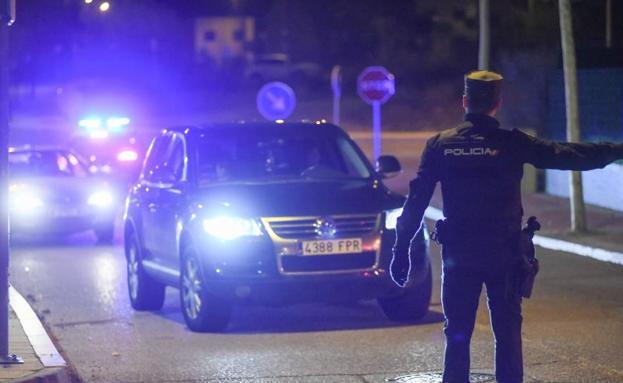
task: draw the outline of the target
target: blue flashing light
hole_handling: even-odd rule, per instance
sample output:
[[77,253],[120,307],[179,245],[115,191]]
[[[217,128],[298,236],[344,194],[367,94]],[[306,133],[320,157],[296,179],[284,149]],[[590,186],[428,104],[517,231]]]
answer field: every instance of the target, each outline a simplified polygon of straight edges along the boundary
[[130,119],[126,117],[111,117],[106,120],[106,125],[109,131],[120,131],[130,123]]
[[98,117],[87,117],[89,118],[82,119],[78,122],[79,127],[86,129],[88,131],[98,130],[102,128],[102,119]]

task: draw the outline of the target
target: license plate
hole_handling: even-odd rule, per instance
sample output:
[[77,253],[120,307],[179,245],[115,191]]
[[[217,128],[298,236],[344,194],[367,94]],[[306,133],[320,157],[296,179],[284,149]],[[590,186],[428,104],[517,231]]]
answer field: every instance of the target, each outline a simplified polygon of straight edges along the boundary
[[302,241],[302,255],[324,255],[339,254],[362,253],[362,240],[359,238],[349,238],[347,239],[321,240],[311,241]]
[[56,217],[60,218],[71,217],[75,217],[80,216],[82,212],[79,208],[57,208],[53,210],[53,216]]

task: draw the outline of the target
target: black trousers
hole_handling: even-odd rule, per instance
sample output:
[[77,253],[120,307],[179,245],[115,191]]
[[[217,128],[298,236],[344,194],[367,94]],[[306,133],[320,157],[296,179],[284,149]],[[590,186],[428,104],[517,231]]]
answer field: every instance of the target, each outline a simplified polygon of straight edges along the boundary
[[[495,338],[495,375],[498,383],[520,383],[523,379],[523,369],[521,331],[522,320],[521,309],[521,298],[507,299],[506,292],[506,278],[508,268],[497,262],[489,262],[487,258],[481,258],[474,254],[471,260],[476,267],[461,265],[465,260],[465,249],[460,253],[460,247],[456,247],[456,252],[450,247],[444,246],[443,253],[444,260],[442,282],[442,302],[445,318],[444,332],[446,337],[443,383],[469,383],[470,357],[470,342],[474,327],[482,286],[487,286],[487,300],[491,323]],[[505,256],[503,252],[497,256]]]

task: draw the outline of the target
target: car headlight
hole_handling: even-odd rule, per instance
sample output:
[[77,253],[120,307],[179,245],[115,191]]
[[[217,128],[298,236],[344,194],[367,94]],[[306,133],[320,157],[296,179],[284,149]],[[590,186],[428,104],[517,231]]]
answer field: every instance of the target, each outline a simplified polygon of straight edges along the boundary
[[396,230],[397,220],[402,214],[403,210],[403,208],[397,208],[399,209],[394,209],[386,211],[385,212],[385,228],[391,230]]
[[19,195],[11,196],[11,211],[21,214],[30,214],[34,213],[38,210],[44,206],[42,199],[38,197],[35,193],[26,192]]
[[98,191],[91,194],[88,199],[88,204],[92,206],[101,207],[99,208],[105,207],[109,207],[113,202],[113,198],[112,194],[108,191]]
[[231,240],[246,236],[257,236],[261,235],[261,230],[258,223],[255,220],[236,217],[220,216],[203,220],[203,227],[206,233],[214,237],[224,240]]
[[32,214],[44,206],[44,202],[39,196],[37,192],[31,189],[26,185],[10,185],[9,189],[10,193],[10,208],[11,212],[20,214],[21,215],[27,215]]

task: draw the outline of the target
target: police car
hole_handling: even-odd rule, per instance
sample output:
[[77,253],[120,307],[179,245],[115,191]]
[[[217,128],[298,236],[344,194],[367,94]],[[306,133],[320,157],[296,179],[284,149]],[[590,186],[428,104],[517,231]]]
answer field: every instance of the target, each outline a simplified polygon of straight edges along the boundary
[[70,139],[68,145],[83,158],[88,159],[90,171],[108,177],[110,181],[115,183],[120,192],[126,192],[130,184],[135,182],[138,176],[147,145],[152,137],[146,137],[130,127],[130,119],[126,117],[108,117],[91,116],[81,119],[78,124],[80,128]]
[[130,301],[136,310],[159,310],[163,304],[166,286],[178,287],[184,319],[192,331],[218,331],[226,328],[233,304],[241,302],[275,305],[314,301],[343,301],[376,298],[387,316],[394,320],[416,320],[428,312],[432,282],[428,251],[428,235],[424,229],[412,243],[412,256],[423,260],[409,288],[397,288],[390,279],[389,270],[396,223],[405,199],[386,188],[382,179],[400,172],[400,164],[393,156],[382,156],[374,169],[357,146],[338,126],[322,123],[241,123],[170,129],[162,132],[152,141],[138,181],[131,189],[126,202],[124,220],[125,250]]
[[114,232],[114,222],[118,197],[109,183],[89,173],[85,163],[71,151],[58,147],[28,147],[12,148],[8,156],[10,181],[9,192],[9,209],[12,235],[68,234],[88,230],[93,230],[99,242],[112,242]]

